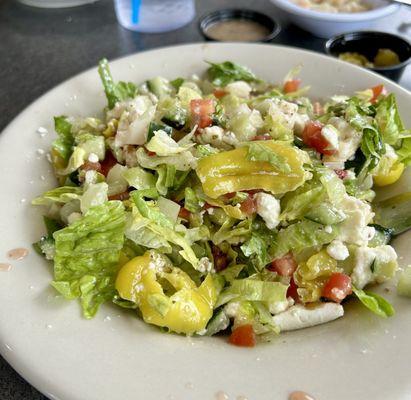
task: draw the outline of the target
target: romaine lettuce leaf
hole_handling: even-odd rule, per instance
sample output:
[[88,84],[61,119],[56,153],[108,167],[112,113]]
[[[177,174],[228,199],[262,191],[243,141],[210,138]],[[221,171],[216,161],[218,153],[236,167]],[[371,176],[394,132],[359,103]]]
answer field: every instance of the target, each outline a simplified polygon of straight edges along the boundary
[[383,142],[392,145],[398,144],[399,139],[404,127],[399,114],[396,102],[395,95],[391,93],[380,101],[377,106],[376,111],[375,119],[380,132],[381,132]]
[[94,207],[88,210],[84,217],[69,226],[54,233],[56,252],[54,259],[54,280],[52,284],[61,294],[68,299],[80,298],[85,318],[93,317],[102,303],[112,298],[115,292],[114,287],[114,281],[124,240],[125,215],[123,203],[119,201],[111,201],[99,206]]
[[370,292],[366,292],[360,289],[358,289],[353,286],[353,291],[360,301],[366,307],[374,313],[384,318],[389,317],[394,315],[395,313],[394,309],[390,303],[382,297],[374,293]]
[[276,243],[273,244],[270,249],[270,253],[273,258],[278,258],[291,251],[298,253],[307,248],[315,246],[320,246],[329,243],[336,238],[339,232],[338,225],[332,226],[330,231],[326,231],[324,225],[308,220],[302,220],[279,231],[279,232],[276,238]]
[[230,83],[236,81],[242,80],[248,82],[258,82],[259,80],[252,71],[245,67],[235,63],[228,61],[221,63],[213,63],[209,62],[210,66],[207,71],[210,78],[214,86],[225,86]]
[[108,101],[108,106],[110,110],[115,106],[116,102],[119,102],[135,96],[137,89],[134,83],[128,82],[122,82],[114,83],[109,67],[107,59],[102,59],[99,63],[98,71],[103,84],[105,93]]
[[32,200],[32,204],[37,206],[42,205],[49,206],[54,203],[64,204],[73,200],[79,199],[83,193],[83,188],[79,187],[71,186],[63,186],[51,190],[46,192],[42,195]]
[[54,141],[52,145],[52,149],[63,159],[67,161],[71,155],[74,143],[74,140],[72,132],[72,125],[65,116],[60,116],[58,117],[54,117],[55,130],[58,136],[58,138]]
[[253,161],[259,161],[268,162],[278,170],[283,173],[290,173],[291,169],[284,157],[276,153],[268,147],[264,146],[257,142],[250,142],[248,145],[247,159]]
[[155,179],[154,175],[146,171],[142,168],[138,167],[133,167],[123,171],[122,175],[127,182],[129,186],[134,188],[138,190],[143,190],[153,188],[155,184]]

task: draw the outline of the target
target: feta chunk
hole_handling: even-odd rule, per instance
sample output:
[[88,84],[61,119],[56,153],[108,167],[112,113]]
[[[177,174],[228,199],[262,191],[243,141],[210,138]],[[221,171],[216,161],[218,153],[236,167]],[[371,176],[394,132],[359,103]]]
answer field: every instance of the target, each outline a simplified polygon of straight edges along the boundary
[[339,146],[339,140],[338,131],[333,125],[327,124],[322,128],[321,133],[321,134],[327,141],[329,143],[328,150],[338,150]]
[[236,81],[229,84],[225,87],[225,89],[228,93],[241,98],[249,98],[250,94],[250,93],[252,89],[250,85],[244,81]]
[[342,260],[340,261],[347,259],[349,256],[349,252],[347,246],[346,246],[339,240],[334,240],[327,246],[326,250],[329,255],[336,260]]
[[199,261],[198,266],[198,271],[205,273],[215,272],[213,267],[213,263],[206,257],[202,257]]
[[90,153],[88,157],[88,161],[91,163],[95,163],[99,162],[99,158],[97,154],[93,153]]
[[338,147],[336,153],[332,155],[327,155],[322,158],[324,163],[334,162],[338,162],[343,163],[349,159],[353,156],[360,145],[362,134],[356,130],[347,122],[343,118],[337,117],[332,117],[328,122],[328,124],[334,127],[339,132],[339,136]]
[[280,202],[273,195],[261,192],[255,194],[254,198],[256,202],[257,214],[261,216],[269,229],[274,229],[280,223],[279,218],[281,209],[280,208]]
[[238,141],[234,133],[230,131],[224,131],[224,129],[218,126],[210,126],[212,127],[207,127],[201,130],[201,134],[196,136],[197,141],[198,141],[202,144],[209,144],[217,148],[230,149],[236,145]]
[[386,264],[397,261],[397,255],[392,246],[387,245],[384,245],[373,248],[363,246],[358,248],[355,255],[355,265],[351,276],[353,284],[358,288],[361,289],[367,285],[373,283],[380,283],[386,280],[384,276],[380,276],[371,269],[375,261]]
[[[148,96],[138,96],[133,99],[118,106],[119,109],[117,114],[121,112],[116,135],[115,138],[115,146],[123,146],[128,144],[141,145],[145,143],[147,139],[148,127],[154,116],[156,108]],[[112,111],[117,108],[117,103],[116,105]]]
[[343,308],[340,304],[332,303],[322,303],[314,307],[305,307],[301,305],[294,305],[287,310],[273,317],[274,324],[282,331],[288,331],[301,329],[329,322],[343,316],[344,312]]
[[373,231],[367,226],[372,220],[374,216],[370,205],[366,202],[349,195],[345,195],[341,203],[342,212],[346,215],[346,219],[341,224],[340,233],[336,239],[346,243],[356,244],[360,246],[365,246],[373,235]]
[[278,314],[283,312],[289,308],[290,307],[294,305],[294,301],[292,297],[288,297],[285,301],[280,301],[272,303],[269,304],[268,307],[271,314]]

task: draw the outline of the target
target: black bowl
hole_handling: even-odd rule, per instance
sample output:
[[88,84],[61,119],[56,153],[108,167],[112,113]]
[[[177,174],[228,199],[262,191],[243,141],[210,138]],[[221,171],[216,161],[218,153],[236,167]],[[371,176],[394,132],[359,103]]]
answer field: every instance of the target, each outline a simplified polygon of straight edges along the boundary
[[211,27],[214,24],[222,21],[233,20],[249,20],[258,23],[266,28],[269,34],[257,42],[266,42],[270,41],[277,36],[281,29],[280,24],[276,21],[264,14],[252,10],[242,9],[224,9],[212,12],[202,17],[199,23],[199,27],[201,32],[206,39],[210,41],[215,41],[217,40],[207,34],[207,29]]
[[347,52],[356,52],[363,55],[371,61],[376,56],[378,49],[385,48],[392,50],[399,56],[400,63],[392,66],[382,67],[373,67],[367,68],[383,75],[395,81],[399,80],[407,65],[411,60],[411,45],[409,41],[397,35],[389,33],[374,31],[357,31],[336,36],[328,40],[325,45],[325,51],[330,55],[337,57],[342,53]]

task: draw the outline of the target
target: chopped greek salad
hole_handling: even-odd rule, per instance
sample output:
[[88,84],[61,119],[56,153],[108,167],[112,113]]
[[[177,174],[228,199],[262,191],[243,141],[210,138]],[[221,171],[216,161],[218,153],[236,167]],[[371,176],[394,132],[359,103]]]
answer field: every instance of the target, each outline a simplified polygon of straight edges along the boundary
[[[53,287],[67,299],[79,299],[85,318],[93,318],[101,304],[108,302],[130,309],[147,323],[175,333],[190,335],[212,335],[228,332],[230,344],[252,346],[258,341],[269,340],[280,332],[308,327],[334,320],[344,315],[343,303],[354,297],[382,318],[393,315],[394,309],[383,297],[363,289],[369,285],[382,283],[392,278],[398,267],[396,251],[389,244],[391,237],[411,227],[411,195],[407,193],[381,202],[374,201],[376,187],[394,184],[411,162],[411,132],[403,126],[393,94],[387,94],[382,84],[348,96],[336,95],[323,102],[309,100],[307,87],[301,87],[297,67],[279,85],[264,81],[247,68],[231,62],[210,63],[204,77],[169,79],[157,77],[141,83],[114,81],[106,59],[99,63],[99,71],[108,103],[100,117],[59,116],[54,119],[57,138],[52,145],[50,156],[59,185],[33,200],[33,205],[44,206],[47,234],[34,245],[38,252],[54,264]],[[410,278],[403,280],[403,291],[410,293]]]

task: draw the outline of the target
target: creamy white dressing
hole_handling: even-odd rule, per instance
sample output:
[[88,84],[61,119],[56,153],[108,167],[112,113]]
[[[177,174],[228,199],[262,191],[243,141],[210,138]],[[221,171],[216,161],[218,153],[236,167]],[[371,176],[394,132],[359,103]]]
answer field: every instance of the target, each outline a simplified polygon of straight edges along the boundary
[[232,19],[214,23],[206,29],[206,33],[211,39],[222,41],[257,41],[262,40],[271,33],[266,27],[257,22],[245,19]]

